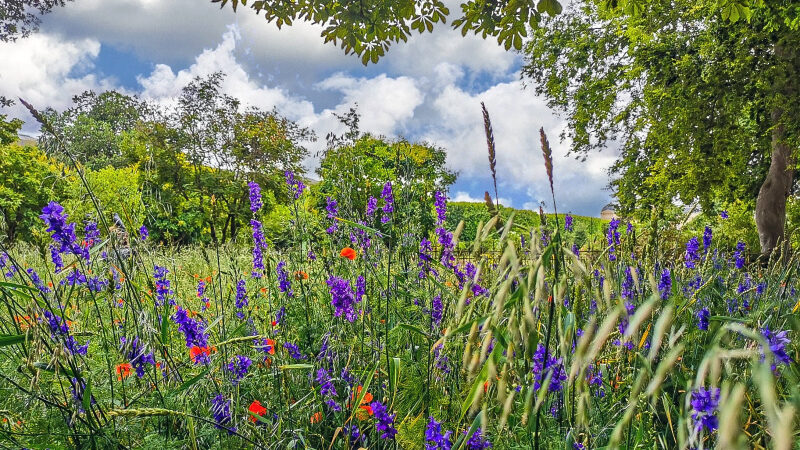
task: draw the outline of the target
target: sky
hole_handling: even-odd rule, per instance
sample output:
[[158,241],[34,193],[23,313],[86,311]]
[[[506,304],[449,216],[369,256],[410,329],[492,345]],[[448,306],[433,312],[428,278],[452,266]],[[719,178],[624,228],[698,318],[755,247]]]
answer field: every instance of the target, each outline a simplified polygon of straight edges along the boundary
[[[538,129],[544,127],[554,151],[554,182],[559,211],[598,217],[602,207],[611,201],[607,170],[616,157],[611,149],[593,154],[584,163],[566,155],[570,141],[558,141],[566,123],[521,79],[522,55],[504,50],[495,40],[470,35],[466,37],[444,25],[391,47],[379,63],[364,67],[357,56],[348,56],[334,44],[323,44],[319,26],[301,22],[279,29],[246,7],[235,12],[203,0],[76,0],[44,17],[39,32],[12,43],[0,43],[0,95],[24,98],[38,108],[69,108],[73,96],[88,90],[99,92],[112,89],[168,105],[191,79],[218,71],[226,74],[223,89],[249,106],[272,109],[317,133],[318,142],[307,145],[312,156],[304,163],[312,175],[328,133],[345,131],[333,113],[344,113],[357,104],[363,132],[435,145],[448,151],[447,166],[460,175],[448,194],[454,201],[482,201],[484,191],[493,192],[480,104],[483,100],[490,114],[497,151],[497,175],[500,204],[516,208],[537,209],[541,201],[550,212],[552,200],[540,150]],[[19,104],[2,113],[25,120],[23,133],[36,135],[39,127]],[[450,1],[450,11],[459,11],[458,3]]]

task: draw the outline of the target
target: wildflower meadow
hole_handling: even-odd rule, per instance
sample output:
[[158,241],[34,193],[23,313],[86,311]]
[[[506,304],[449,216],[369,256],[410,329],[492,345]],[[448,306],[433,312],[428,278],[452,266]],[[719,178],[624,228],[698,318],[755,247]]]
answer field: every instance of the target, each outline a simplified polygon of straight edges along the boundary
[[[531,229],[515,224],[514,215],[477,224],[473,242],[461,240],[464,222],[449,230],[447,191],[426,192],[423,201],[435,224],[427,235],[418,222],[398,220],[406,206],[403,179],[381,182],[360,213],[342,216],[337,198],[326,196],[321,210],[307,207],[310,189],[292,171],[285,171],[283,186],[290,200],[292,246],[275,250],[265,240],[261,212],[264,202],[259,183],[247,183],[251,234],[245,244],[174,248],[154,243],[146,226],[109,217],[89,189],[99,222],[76,223],[56,200],[41,205],[39,219],[47,234],[46,247],[5,249],[1,255],[0,387],[1,436],[9,446],[63,448],[358,448],[459,449],[514,448],[791,448],[796,440],[798,299],[796,283],[797,260],[778,251],[768,260],[750,261],[744,243],[718,245],[712,225],[680,246],[680,252],[663,253],[636,243],[636,225],[615,218],[605,225],[599,252],[576,243],[573,215],[541,215],[541,223]],[[551,180],[553,168],[549,145],[542,129],[542,158]],[[483,242],[493,238],[500,252],[485,253]],[[323,231],[322,238],[308,231],[314,222]]]

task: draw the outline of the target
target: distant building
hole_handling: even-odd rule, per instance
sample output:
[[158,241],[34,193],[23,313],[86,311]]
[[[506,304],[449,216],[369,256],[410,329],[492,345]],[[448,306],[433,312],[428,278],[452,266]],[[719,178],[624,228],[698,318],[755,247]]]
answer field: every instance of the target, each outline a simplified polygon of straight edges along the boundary
[[613,204],[609,203],[602,208],[600,215],[601,219],[606,220],[608,220],[617,219],[618,217],[616,213],[615,208]]

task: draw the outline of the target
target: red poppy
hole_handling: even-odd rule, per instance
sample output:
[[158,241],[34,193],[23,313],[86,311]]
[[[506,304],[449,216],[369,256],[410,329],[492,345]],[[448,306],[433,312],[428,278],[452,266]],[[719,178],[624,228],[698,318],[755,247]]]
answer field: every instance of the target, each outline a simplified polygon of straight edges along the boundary
[[299,270],[295,272],[295,280],[299,281],[302,280],[306,280],[310,277],[309,276],[305,271]]
[[[359,408],[365,410],[371,417],[373,414],[373,410],[369,404],[373,399],[373,395],[368,391],[361,400],[360,405],[359,403]],[[353,393],[351,397],[351,401],[355,401],[361,394],[363,387],[359,385]]]
[[271,339],[266,339],[267,352],[271,355],[275,355],[275,341]]
[[190,356],[193,362],[197,364],[197,357],[202,354],[205,354],[206,356],[210,356],[210,350],[208,346],[204,347],[192,346],[190,350]]
[[315,412],[310,418],[310,423],[312,423],[312,424],[320,422],[322,419],[322,413],[320,412]]
[[130,363],[123,363],[116,366],[116,371],[118,380],[122,381],[121,380],[128,377],[130,375],[131,369],[132,367]]
[[357,252],[353,249],[349,247],[346,247],[341,250],[340,255],[342,257],[352,260],[356,259],[357,255]]
[[264,417],[267,411],[265,407],[257,400],[255,400],[249,406],[248,410],[251,414],[249,419],[253,422],[257,422],[259,417]]

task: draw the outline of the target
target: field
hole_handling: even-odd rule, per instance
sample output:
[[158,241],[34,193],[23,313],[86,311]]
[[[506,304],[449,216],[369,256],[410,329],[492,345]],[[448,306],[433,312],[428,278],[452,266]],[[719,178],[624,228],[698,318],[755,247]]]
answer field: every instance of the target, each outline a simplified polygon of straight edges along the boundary
[[[262,203],[259,185],[250,183],[252,245],[165,247],[151,241],[146,230],[106,221],[77,229],[55,201],[43,206],[41,218],[53,241],[46,247],[18,246],[2,255],[0,362],[0,437],[13,447],[170,448],[351,448],[465,449],[501,448],[791,448],[796,439],[794,411],[799,400],[795,337],[800,327],[797,317],[796,260],[776,253],[770,261],[746,263],[744,246],[716,246],[712,227],[689,241],[678,258],[668,258],[633,244],[633,228],[617,220],[605,225],[603,251],[581,254],[572,217],[549,217],[549,227],[515,225],[514,217],[470,224],[475,231],[471,241],[460,240],[464,224],[448,229],[446,196],[438,191],[428,198],[437,224],[432,234],[413,234],[413,225],[394,220],[404,207],[388,182],[360,217],[340,217],[333,198],[319,217],[329,231],[323,241],[304,237],[311,212],[298,206],[308,192],[287,173],[287,188],[294,197],[292,247],[276,250],[266,244],[256,215]],[[489,239],[497,252],[482,251]]]

